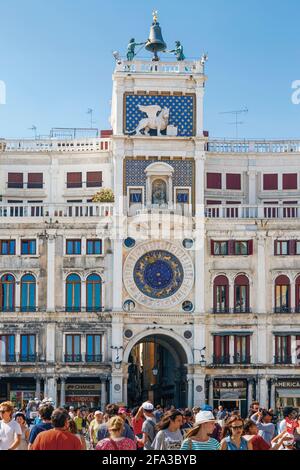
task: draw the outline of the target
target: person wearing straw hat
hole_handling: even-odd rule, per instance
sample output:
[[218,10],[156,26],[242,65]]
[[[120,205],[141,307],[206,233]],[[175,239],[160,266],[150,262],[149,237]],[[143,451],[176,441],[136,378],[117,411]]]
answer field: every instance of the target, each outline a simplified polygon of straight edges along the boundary
[[193,428],[187,432],[186,437],[181,446],[181,450],[219,450],[220,444],[217,440],[211,437],[212,432],[213,433],[216,421],[212,412],[210,411],[201,411],[196,414],[195,420],[195,424]]

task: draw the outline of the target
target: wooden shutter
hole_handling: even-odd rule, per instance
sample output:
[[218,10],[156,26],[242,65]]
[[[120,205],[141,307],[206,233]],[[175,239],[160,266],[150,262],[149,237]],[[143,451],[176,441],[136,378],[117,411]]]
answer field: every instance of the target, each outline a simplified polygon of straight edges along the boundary
[[42,188],[43,186],[43,173],[29,173],[28,176],[28,188]]
[[253,240],[249,240],[248,243],[248,255],[253,255]]
[[225,356],[229,356],[229,347],[230,339],[229,335],[227,335],[223,337],[224,339],[224,354]]
[[214,242],[215,241],[211,240],[211,255],[214,255]]
[[289,240],[288,249],[288,254],[291,255],[295,255],[296,253],[296,240]]
[[241,190],[241,174],[226,174],[226,189],[229,190]]
[[91,172],[87,172],[87,187],[101,187],[102,185],[102,171],[95,171]]
[[67,173],[67,187],[69,188],[73,188],[82,187],[82,173],[80,172],[69,172],[71,173]]
[[23,188],[23,173],[8,173],[8,188]]
[[221,343],[222,337],[217,335],[215,335],[214,338],[214,356],[218,358],[220,358],[221,354]]
[[235,240],[229,240],[228,243],[228,255],[234,255],[235,253]]
[[263,189],[266,190],[277,190],[278,188],[278,175],[276,174],[264,174],[263,177]]
[[207,173],[207,189],[220,189],[222,188],[221,173]]
[[285,356],[289,356],[290,358],[291,354],[291,336],[287,336],[287,351],[285,352]]
[[297,173],[293,174],[283,174],[283,178],[282,183],[283,190],[293,190],[297,189]]

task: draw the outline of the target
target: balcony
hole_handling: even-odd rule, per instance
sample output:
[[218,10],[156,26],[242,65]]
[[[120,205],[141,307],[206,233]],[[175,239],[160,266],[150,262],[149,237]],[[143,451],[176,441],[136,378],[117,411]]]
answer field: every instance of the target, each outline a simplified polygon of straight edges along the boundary
[[19,140],[15,139],[10,139],[1,141],[0,152],[25,153],[41,152],[70,153],[80,153],[103,152],[107,152],[111,150],[111,139],[103,138],[93,138],[71,139],[53,139],[49,138],[47,139],[23,139]]
[[67,313],[82,313],[80,312],[87,313],[99,313],[104,311],[104,306],[85,307],[72,307],[66,306],[64,311]]
[[274,356],[274,364],[277,365],[292,365],[292,357],[290,356]]
[[237,354],[233,356],[233,362],[234,364],[247,365],[251,364],[251,356],[245,355],[243,355]]
[[252,309],[248,307],[241,307],[229,308],[225,307],[223,308],[213,308],[211,311],[211,313],[216,314],[247,314],[252,313]]
[[223,140],[217,139],[211,139],[207,144],[207,152],[218,153],[224,153],[228,154],[235,153],[243,153],[247,154],[252,153],[264,153],[262,154],[271,153],[276,153],[280,154],[285,153],[300,153],[300,140],[272,140],[268,141],[264,140],[236,140],[232,139],[228,140],[224,139]]
[[40,182],[42,183],[38,182],[14,182],[10,181],[6,183],[7,189],[43,189],[45,184],[46,183]]
[[293,311],[296,312],[296,310],[291,308],[292,307],[283,306],[279,306],[281,307],[274,307],[273,309],[273,313],[277,314],[278,313],[293,313]]
[[102,354],[65,354],[64,358],[64,362],[67,363],[100,363],[104,360]]
[[0,356],[0,361],[2,364],[21,363],[31,363],[44,362],[45,359],[40,356],[40,355],[36,353],[32,354],[15,353],[13,354],[9,354],[2,358]]
[[114,203],[102,203],[104,204],[94,203],[58,204],[17,204],[0,204],[0,221],[4,222],[18,222],[14,219],[21,219],[25,222],[35,219],[38,221],[49,221],[54,218],[60,219],[71,218],[84,218],[82,219],[90,218],[109,217],[113,216],[114,207]]
[[219,356],[213,355],[213,365],[229,365],[230,363],[230,356],[228,355],[223,356]]
[[296,219],[300,217],[300,204],[268,205],[245,205],[241,204],[235,205],[228,204],[224,205],[211,205],[205,206],[205,217],[209,219],[278,219],[282,220],[289,219]]
[[134,74],[135,73],[149,74],[178,75],[187,75],[204,74],[204,66],[201,60],[197,60],[171,61],[165,58],[157,62],[152,62],[148,60],[132,60],[134,61],[121,60],[117,61],[116,66],[115,73],[121,72]]

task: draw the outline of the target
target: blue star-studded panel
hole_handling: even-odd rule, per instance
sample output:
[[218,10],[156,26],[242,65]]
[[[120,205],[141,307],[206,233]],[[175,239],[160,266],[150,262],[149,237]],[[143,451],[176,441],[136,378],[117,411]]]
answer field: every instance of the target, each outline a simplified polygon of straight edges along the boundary
[[[134,134],[134,132],[138,125],[140,120],[147,117],[147,114],[140,111],[137,105],[159,105],[161,108],[166,107],[170,109],[169,124],[178,127],[178,136],[186,137],[190,137],[194,135],[194,117],[195,97],[194,95],[172,96],[164,96],[158,95],[154,96],[144,95],[125,95],[125,126],[124,133]],[[166,131],[162,131],[163,135]]]
[[154,250],[143,255],[135,264],[133,276],[138,289],[145,295],[154,299],[162,299],[170,297],[181,287],[184,275],[182,266],[178,258],[169,252],[162,250]]

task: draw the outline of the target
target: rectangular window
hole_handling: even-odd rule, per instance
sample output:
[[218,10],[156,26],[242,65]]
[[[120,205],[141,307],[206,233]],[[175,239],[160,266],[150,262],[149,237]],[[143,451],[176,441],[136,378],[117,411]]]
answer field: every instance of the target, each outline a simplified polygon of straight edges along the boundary
[[228,255],[228,242],[226,241],[213,241],[213,255],[217,256],[218,255],[222,256],[227,255]]
[[220,173],[207,173],[207,189],[221,189],[222,187],[222,174]]
[[102,359],[101,350],[102,352],[102,339],[101,335],[87,335],[86,340],[86,362],[100,362]]
[[129,199],[130,205],[135,204],[141,204],[142,202],[142,189],[130,189],[129,195]]
[[234,338],[234,363],[237,364],[249,364],[250,362],[250,335],[244,335],[246,336],[239,335],[235,335]]
[[226,189],[229,190],[241,190],[241,174],[226,174]]
[[102,240],[100,239],[94,239],[92,240],[87,240],[87,255],[101,255],[102,253]]
[[81,335],[66,335],[66,347],[65,362],[81,362]]
[[214,350],[213,363],[216,364],[230,364],[229,345],[230,336],[228,335],[214,335]]
[[100,171],[96,171],[92,172],[87,172],[87,178],[86,187],[101,187],[102,185],[102,172]]
[[278,175],[276,174],[264,174],[263,177],[263,190],[277,190],[278,188]]
[[179,190],[176,190],[176,203],[181,204],[188,204],[189,202],[189,193],[188,189],[185,190],[183,189]]
[[275,240],[275,244],[274,253],[276,255],[288,255],[289,253],[289,241]]
[[23,362],[31,362],[35,361],[36,357],[36,336],[34,335],[21,335],[21,340],[20,361]]
[[69,239],[71,240],[66,240],[66,254],[69,255],[80,255],[81,253],[81,240],[79,239]]
[[30,188],[34,189],[35,188],[43,188],[43,173],[29,173],[28,176],[28,183],[27,187]]
[[283,174],[283,178],[282,183],[283,190],[296,190],[297,188],[297,173],[293,174]]
[[69,172],[71,173],[67,173],[67,188],[81,188],[82,186],[82,173],[80,172]]
[[291,336],[287,335],[275,335],[275,364],[291,364],[292,360],[291,355]]
[[15,255],[16,243],[16,241],[14,240],[0,240],[0,255]]
[[23,188],[23,173],[8,173],[8,188]]
[[36,240],[21,240],[21,254],[24,255],[36,255]]
[[248,255],[249,253],[249,242],[247,241],[235,241],[234,247],[234,251],[235,255]]
[[15,336],[13,335],[0,335],[0,362],[15,362]]

